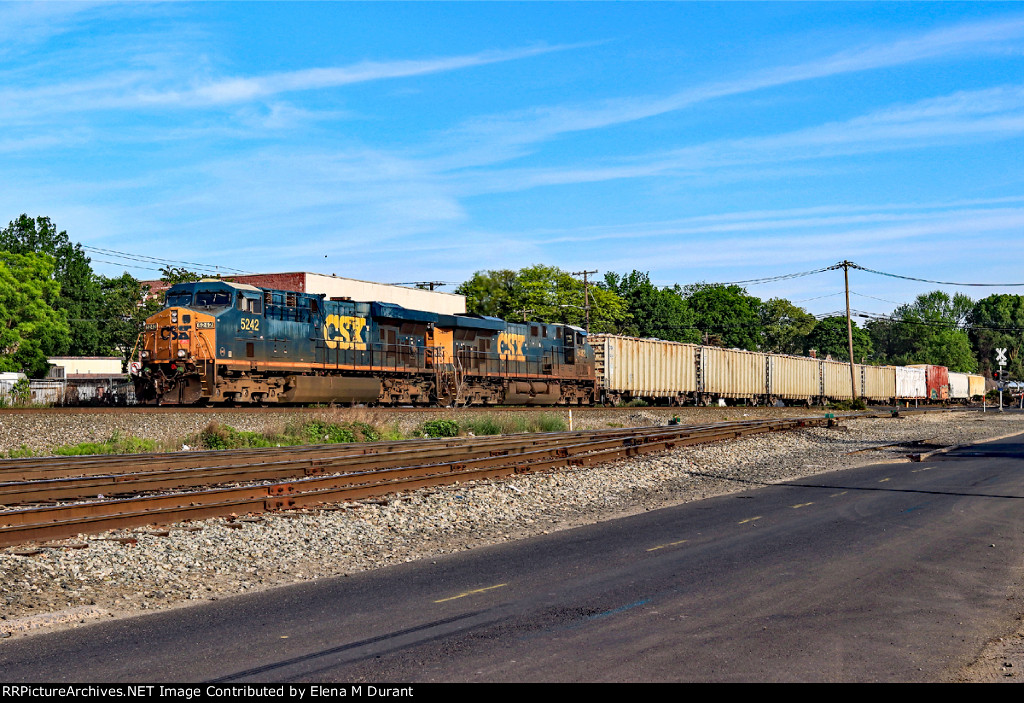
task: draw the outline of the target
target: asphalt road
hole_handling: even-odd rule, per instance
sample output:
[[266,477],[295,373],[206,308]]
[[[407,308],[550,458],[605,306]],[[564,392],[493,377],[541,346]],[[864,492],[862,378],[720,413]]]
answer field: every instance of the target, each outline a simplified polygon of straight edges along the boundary
[[914,464],[877,465],[697,502],[438,559],[230,599],[206,605],[0,643],[0,677],[5,682],[42,681],[320,681],[324,682],[533,681],[936,681],[970,660],[990,638],[1006,633],[1024,607],[1018,594],[1024,550],[1024,437],[1016,437]]

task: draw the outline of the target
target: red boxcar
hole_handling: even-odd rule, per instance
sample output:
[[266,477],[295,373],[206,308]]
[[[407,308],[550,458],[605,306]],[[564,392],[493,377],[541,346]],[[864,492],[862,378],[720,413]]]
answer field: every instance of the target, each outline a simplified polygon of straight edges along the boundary
[[933,401],[943,401],[949,399],[949,384],[948,369],[943,366],[919,364],[915,365],[908,365],[914,368],[922,368],[926,370],[926,382],[928,394],[928,398]]

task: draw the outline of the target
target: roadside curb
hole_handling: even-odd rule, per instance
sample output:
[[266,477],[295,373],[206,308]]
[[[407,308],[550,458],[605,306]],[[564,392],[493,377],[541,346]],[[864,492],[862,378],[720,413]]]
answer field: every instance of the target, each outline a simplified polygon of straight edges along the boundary
[[965,444],[954,445],[918,454],[908,454],[907,456],[911,462],[920,462],[928,459],[936,455],[944,454],[955,450],[964,448],[987,442],[996,441],[1010,437],[1016,436],[1024,433],[1019,431],[984,439]]

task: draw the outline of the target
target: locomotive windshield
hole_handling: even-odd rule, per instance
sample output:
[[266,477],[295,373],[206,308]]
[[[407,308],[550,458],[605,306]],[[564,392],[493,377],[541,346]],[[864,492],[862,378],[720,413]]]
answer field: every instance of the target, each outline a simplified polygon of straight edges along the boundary
[[230,291],[197,291],[195,298],[195,307],[225,307],[232,305],[232,295]]
[[167,294],[165,307],[173,307],[177,306],[184,307],[190,307],[192,300],[192,296],[191,292],[176,292]]

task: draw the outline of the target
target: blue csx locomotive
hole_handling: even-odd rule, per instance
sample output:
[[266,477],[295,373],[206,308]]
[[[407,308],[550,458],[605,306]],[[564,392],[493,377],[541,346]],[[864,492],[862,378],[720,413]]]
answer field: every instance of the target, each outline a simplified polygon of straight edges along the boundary
[[596,390],[594,355],[583,330],[573,326],[532,322],[514,323],[478,315],[451,315],[413,310],[389,303],[328,299],[323,295],[266,289],[218,280],[176,284],[167,291],[165,308],[147,320],[134,379],[138,401],[153,404],[252,403],[511,404],[593,404]]

